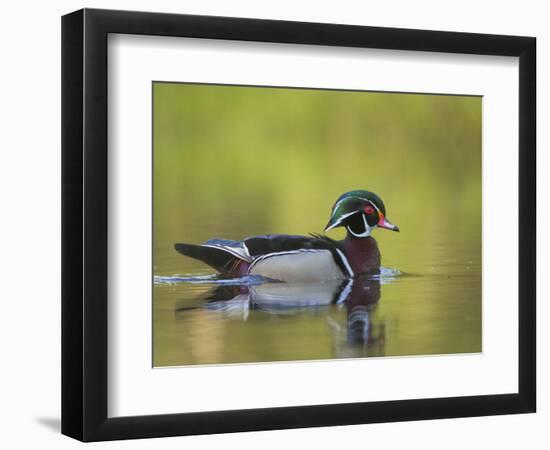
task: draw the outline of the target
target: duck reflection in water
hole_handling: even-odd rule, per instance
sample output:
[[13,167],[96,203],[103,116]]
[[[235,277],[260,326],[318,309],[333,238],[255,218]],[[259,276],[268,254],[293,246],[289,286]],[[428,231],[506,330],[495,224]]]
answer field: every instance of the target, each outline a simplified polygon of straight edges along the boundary
[[385,325],[372,320],[381,296],[380,279],[369,277],[343,280],[331,280],[320,283],[307,284],[272,282],[257,285],[227,284],[219,285],[204,293],[193,306],[176,305],[176,315],[185,314],[186,311],[200,309],[219,314],[225,319],[230,319],[247,321],[251,319],[251,312],[275,315],[279,317],[307,315],[323,315],[334,339],[334,347],[335,357],[341,358],[363,356],[384,356]]

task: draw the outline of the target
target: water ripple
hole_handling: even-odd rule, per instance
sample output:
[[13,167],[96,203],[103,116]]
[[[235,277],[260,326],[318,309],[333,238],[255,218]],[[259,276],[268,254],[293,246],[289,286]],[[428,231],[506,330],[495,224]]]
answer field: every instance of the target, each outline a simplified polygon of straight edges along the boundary
[[[154,275],[154,285],[171,285],[184,283],[187,284],[205,284],[228,285],[253,286],[276,281],[259,275],[249,275],[238,278],[223,278],[216,274],[199,275],[193,274],[167,276]],[[395,282],[399,276],[404,275],[397,269],[381,267],[380,273],[373,275],[369,275],[360,277],[367,280],[378,280],[383,284]]]
[[274,281],[259,275],[249,275],[239,278],[221,278],[216,274],[211,274],[209,275],[184,275],[162,276],[154,275],[154,284],[161,285],[168,284],[166,285],[171,285],[183,283],[194,284],[206,284],[229,285],[241,285],[250,286],[259,285],[267,282]]

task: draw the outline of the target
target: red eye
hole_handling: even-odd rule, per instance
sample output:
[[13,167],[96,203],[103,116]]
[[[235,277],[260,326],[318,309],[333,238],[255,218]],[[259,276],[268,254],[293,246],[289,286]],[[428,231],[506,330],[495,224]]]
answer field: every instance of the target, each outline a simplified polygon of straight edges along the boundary
[[367,215],[369,215],[373,214],[374,210],[374,208],[370,205],[369,205],[365,207],[364,210]]

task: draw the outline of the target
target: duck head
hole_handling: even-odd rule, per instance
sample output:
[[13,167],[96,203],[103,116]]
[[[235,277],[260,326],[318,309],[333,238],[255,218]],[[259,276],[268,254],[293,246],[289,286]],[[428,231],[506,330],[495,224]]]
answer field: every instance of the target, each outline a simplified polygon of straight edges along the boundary
[[398,227],[390,222],[386,217],[386,212],[384,204],[380,198],[374,193],[364,190],[355,190],[346,193],[339,197],[333,206],[329,222],[325,228],[325,232],[334,228],[343,226],[347,229],[348,233],[357,238],[365,238],[369,236],[375,228],[382,228],[394,231],[399,231]]

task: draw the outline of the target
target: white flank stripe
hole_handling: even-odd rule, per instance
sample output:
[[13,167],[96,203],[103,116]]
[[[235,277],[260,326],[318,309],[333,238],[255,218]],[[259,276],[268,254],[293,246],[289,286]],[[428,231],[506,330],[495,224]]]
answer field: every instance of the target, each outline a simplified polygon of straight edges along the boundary
[[340,304],[346,300],[353,287],[353,278],[350,278],[347,283],[345,287],[341,292],[337,301],[336,304]]
[[347,259],[341,250],[337,249],[336,249],[348,272],[349,276],[352,277],[354,276],[354,273]]

